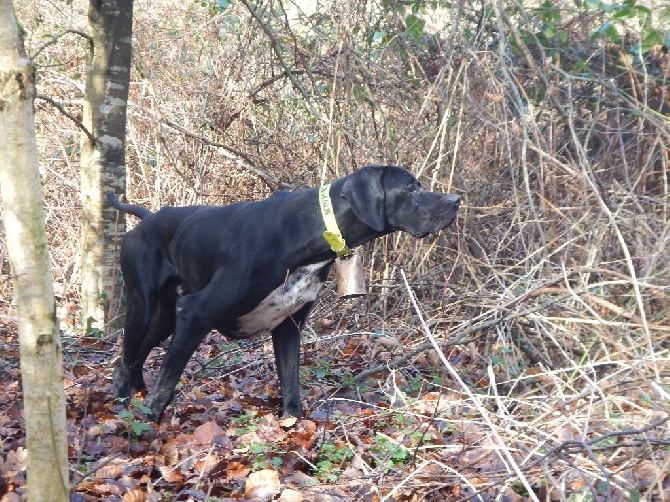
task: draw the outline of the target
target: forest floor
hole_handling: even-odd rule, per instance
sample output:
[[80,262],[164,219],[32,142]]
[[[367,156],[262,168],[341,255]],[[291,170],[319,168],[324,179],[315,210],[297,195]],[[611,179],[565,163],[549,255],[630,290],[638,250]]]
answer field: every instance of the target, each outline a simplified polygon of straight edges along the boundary
[[[115,401],[111,373],[119,350],[116,337],[83,336],[66,332],[62,336],[73,501],[116,500],[139,502],[165,500],[220,501],[236,500],[327,501],[369,500],[374,501],[529,500],[525,486],[514,474],[476,410],[468,406],[428,354],[416,359],[409,370],[379,372],[356,386],[352,377],[397,349],[407,351],[398,339],[387,335],[390,327],[370,324],[358,332],[335,336],[336,324],[326,317],[311,320],[318,329],[318,338],[304,340],[302,380],[307,411],[304,419],[278,419],[281,395],[268,340],[240,346],[213,332],[191,360],[174,401],[159,425],[144,420],[139,394],[128,410]],[[25,500],[25,474],[26,456],[16,319],[6,305],[0,315],[0,452],[0,501],[9,502]],[[540,500],[592,500],[596,498],[573,498],[589,486],[582,478],[565,479],[564,492],[546,483],[546,473],[558,469],[548,452],[543,462],[526,462],[525,479]],[[652,487],[657,495],[643,500],[670,500],[670,478],[643,457],[622,476],[639,490]],[[488,385],[471,354],[480,349],[474,345],[448,350],[447,358],[474,390]],[[145,365],[148,386],[162,359],[162,351],[154,351]],[[601,483],[597,487],[604,500],[627,500]],[[569,456],[568,442],[562,456]]]
[[[460,481],[444,483],[444,469],[460,470],[474,462],[481,467],[470,467],[471,475],[481,470],[482,447],[472,446],[485,435],[469,420],[454,428],[431,420],[438,410],[444,412],[445,396],[438,392],[421,392],[421,399],[412,399],[407,395],[408,383],[401,372],[375,374],[362,385],[343,386],[356,372],[371,366],[370,357],[400,346],[398,341],[371,326],[367,332],[348,335],[342,346],[342,336],[334,336],[329,319],[320,319],[321,337],[337,341],[343,349],[329,359],[322,359],[313,342],[305,342],[303,368],[304,398],[309,407],[305,419],[277,419],[280,408],[279,386],[268,339],[242,347],[213,332],[198,350],[182,379],[177,396],[159,425],[144,420],[139,394],[128,410],[115,401],[111,373],[117,353],[117,340],[63,333],[64,364],[73,500],[234,500],[238,499],[277,500],[418,500],[418,492],[428,496],[425,500],[461,499]],[[24,499],[26,455],[16,319],[6,307],[0,317],[0,376],[0,440],[4,461],[0,460],[0,499],[10,501]],[[163,351],[154,351],[146,363],[148,385],[160,364]],[[503,467],[491,459],[487,469],[497,470]],[[468,358],[456,351],[451,356],[465,363]],[[510,500],[521,500],[510,488]],[[474,484],[487,482],[477,474]],[[442,472],[437,482],[433,474],[436,469]]]

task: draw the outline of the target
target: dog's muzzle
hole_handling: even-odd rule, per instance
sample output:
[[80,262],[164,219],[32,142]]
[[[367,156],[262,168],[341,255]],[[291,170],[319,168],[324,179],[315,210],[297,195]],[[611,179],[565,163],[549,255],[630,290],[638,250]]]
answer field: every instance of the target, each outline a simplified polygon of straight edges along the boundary
[[422,194],[418,195],[414,205],[413,217],[410,220],[414,222],[404,229],[416,237],[423,238],[446,228],[453,223],[457,215],[460,202],[460,197],[453,194],[438,194],[431,192],[425,192]]

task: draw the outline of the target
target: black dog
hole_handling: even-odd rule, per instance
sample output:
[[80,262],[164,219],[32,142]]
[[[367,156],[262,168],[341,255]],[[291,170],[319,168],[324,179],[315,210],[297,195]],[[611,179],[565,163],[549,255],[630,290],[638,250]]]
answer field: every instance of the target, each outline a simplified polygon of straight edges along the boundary
[[[220,206],[165,207],[154,213],[140,206],[122,203],[111,193],[107,196],[114,209],[140,217],[143,221],[125,236],[121,249],[121,265],[128,296],[122,360],[113,374],[118,397],[125,398],[145,387],[142,371],[143,364],[151,350],[174,333],[154,386],[146,397],[145,403],[151,410],[150,418],[158,422],[173,395],[174,389],[190,357],[210,330],[215,329],[232,338],[245,338],[271,332],[285,415],[301,416],[303,412],[299,391],[300,330],[337,255],[324,237],[325,224],[320,207],[318,187],[294,192],[279,192],[264,200]],[[329,191],[336,220],[346,243],[353,247],[394,231],[403,231],[422,237],[445,228],[455,219],[459,204],[459,196],[425,191],[408,171],[394,166],[369,166],[332,183]]]

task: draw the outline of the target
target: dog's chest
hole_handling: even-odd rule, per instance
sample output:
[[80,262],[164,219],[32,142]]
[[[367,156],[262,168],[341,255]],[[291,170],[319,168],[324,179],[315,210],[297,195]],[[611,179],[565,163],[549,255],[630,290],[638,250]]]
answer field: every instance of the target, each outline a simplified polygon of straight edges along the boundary
[[246,338],[266,334],[279,325],[283,320],[299,311],[306,304],[315,300],[323,284],[320,278],[321,269],[329,263],[326,261],[298,268],[289,275],[283,283],[258,304],[254,310],[236,320],[234,328],[226,332],[227,335],[236,338]]

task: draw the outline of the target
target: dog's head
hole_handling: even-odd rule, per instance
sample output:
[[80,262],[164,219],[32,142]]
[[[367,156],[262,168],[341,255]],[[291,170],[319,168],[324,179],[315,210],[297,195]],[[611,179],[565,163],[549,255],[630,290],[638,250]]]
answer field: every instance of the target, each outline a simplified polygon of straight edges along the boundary
[[456,217],[460,201],[457,195],[433,192],[423,189],[415,177],[403,168],[392,166],[368,166],[347,177],[341,191],[342,197],[348,201],[356,217],[375,231],[383,233],[399,230],[421,237],[437,232],[449,226]]

